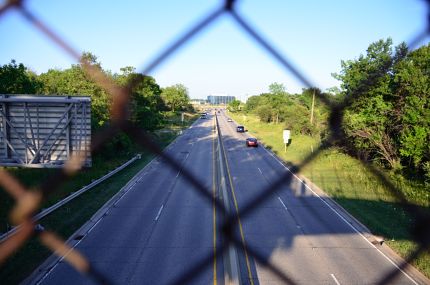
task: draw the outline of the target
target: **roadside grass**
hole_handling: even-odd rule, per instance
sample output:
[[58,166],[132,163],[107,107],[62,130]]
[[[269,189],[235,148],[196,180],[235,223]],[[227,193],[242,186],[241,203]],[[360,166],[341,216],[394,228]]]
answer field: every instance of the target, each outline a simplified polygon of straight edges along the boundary
[[[141,150],[142,158],[136,161],[110,178],[65,205],[44,218],[40,222],[47,230],[51,230],[64,239],[69,237],[94,215],[94,213],[114,195],[136,174],[155,157],[154,154]],[[31,237],[25,245],[14,253],[4,264],[0,265],[0,284],[18,284],[33,272],[52,252],[40,243],[37,237]],[[93,166],[81,172],[67,182],[44,203],[43,208],[51,205],[88,184],[129,160],[133,155],[122,154],[114,158],[104,159],[100,156],[94,157]],[[44,181],[54,173],[54,169],[22,169],[14,168],[7,170],[18,178],[20,182],[28,187],[35,187]],[[190,115],[183,124],[178,125],[174,114],[170,115],[172,122],[162,131],[155,132],[154,137],[161,147],[165,147],[176,138],[180,129],[187,128],[198,116]],[[0,214],[1,232],[5,232],[9,212],[13,205],[12,199],[1,188],[0,193]]]
[[[371,230],[373,234],[384,237],[386,243],[402,257],[407,258],[418,246],[410,234],[415,221],[413,217],[403,209],[393,193],[379,180],[375,174],[356,159],[334,148],[321,150],[314,159],[300,170],[300,174],[306,177],[322,189],[351,214]],[[240,113],[230,113],[229,116],[246,128],[276,154],[285,161],[299,166],[307,156],[318,149],[320,143],[319,139],[301,135],[292,135],[292,141],[285,153],[282,135],[283,125],[263,123],[254,115]],[[386,177],[398,187],[409,202],[425,211],[430,211],[429,191],[422,184],[404,179],[385,173]],[[415,267],[428,277],[430,277],[430,254],[426,252],[411,262]]]
[[[65,240],[78,229],[105,203],[143,167],[154,157],[150,154],[144,154],[141,159],[135,162],[109,179],[90,190],[41,220],[40,224],[44,226],[47,230],[52,230]],[[53,253],[40,243],[37,237],[33,237],[6,262],[0,269],[0,280],[6,284],[17,284],[25,278],[43,261]]]

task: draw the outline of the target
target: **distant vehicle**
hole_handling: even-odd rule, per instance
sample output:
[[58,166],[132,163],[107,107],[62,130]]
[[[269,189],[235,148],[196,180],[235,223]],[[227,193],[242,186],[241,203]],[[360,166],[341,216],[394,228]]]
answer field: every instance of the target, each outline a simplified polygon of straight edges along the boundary
[[254,147],[258,147],[258,142],[256,138],[247,138],[246,141],[246,146],[248,147],[252,146]]
[[202,119],[206,119],[207,117],[207,116],[202,114],[200,117]]
[[245,132],[245,130],[244,126],[240,125],[238,127],[237,125],[237,130],[236,128],[237,132],[242,132],[240,133]]
[[232,122],[233,120],[230,118],[227,119],[228,122]]

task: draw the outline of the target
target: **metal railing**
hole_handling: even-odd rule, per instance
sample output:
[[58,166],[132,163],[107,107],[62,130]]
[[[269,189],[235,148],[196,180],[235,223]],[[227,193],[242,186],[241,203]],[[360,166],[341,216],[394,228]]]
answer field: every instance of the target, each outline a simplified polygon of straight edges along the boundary
[[[45,209],[33,216],[33,220],[35,223],[39,221],[56,210],[83,194],[89,190],[100,184],[122,170],[131,164],[135,161],[141,158],[141,154],[138,154],[126,162],[116,168],[105,175],[93,181],[89,184],[83,187],[77,191],[72,193],[68,196],[60,201],[49,207]],[[16,233],[19,229],[19,225],[15,227],[3,234],[0,234],[0,243],[7,239],[10,236]]]
[[[109,92],[113,99],[111,114],[111,128],[95,133],[90,150],[95,151],[109,139],[120,132],[126,133],[144,148],[161,157],[174,169],[181,172],[184,178],[204,197],[209,205],[214,203],[217,210],[227,217],[221,231],[225,243],[213,253],[208,254],[186,271],[177,279],[172,281],[172,284],[187,284],[200,272],[211,266],[214,254],[221,256],[231,245],[240,248],[242,244],[240,239],[234,234],[237,221],[233,214],[227,212],[223,204],[217,200],[213,201],[212,193],[190,173],[152,141],[147,132],[126,120],[126,105],[130,98],[130,91],[136,82],[131,82],[124,88],[116,85],[98,69],[87,62],[81,61],[82,66],[87,75],[95,82]],[[21,230],[0,244],[0,264],[4,261],[35,233],[33,217],[44,200],[53,192],[61,186],[65,177],[73,176],[80,170],[84,161],[82,156],[74,155],[63,168],[50,177],[37,191],[30,191],[24,187],[4,169],[0,169],[0,184],[15,200],[15,206],[11,214],[13,222],[20,225]],[[171,57],[182,47],[211,25],[215,24],[223,16],[230,16],[238,28],[273,59],[305,86],[311,88],[315,86],[301,71],[260,33],[255,29],[250,21],[236,9],[236,0],[225,0],[221,5],[206,15],[191,28],[174,40],[164,49],[159,52],[140,73],[147,74]],[[410,204],[393,183],[389,181],[381,171],[362,160],[364,166],[372,171],[397,199],[401,205],[416,221],[412,234],[418,246],[399,267],[403,268],[411,261],[428,249],[430,240],[430,218],[418,207]],[[30,11],[23,0],[9,0],[0,9],[0,18],[9,10],[14,9],[34,28],[60,49],[79,62],[81,55],[48,25]],[[101,283],[109,283],[109,280],[94,269],[88,260],[76,250],[69,248],[53,231],[43,231],[37,234],[44,245],[60,254],[68,253],[65,258],[76,270]],[[299,164],[293,167],[245,205],[240,208],[240,215],[244,217],[251,213],[274,194],[284,183],[290,183],[296,173],[316,158],[327,145],[317,149]],[[320,100],[331,109],[328,124],[332,132],[328,140],[329,144],[346,138],[342,130],[343,111],[350,105],[352,100],[334,105],[321,96]],[[255,249],[251,247],[247,251],[256,261],[266,266],[285,283],[295,284],[292,278],[265,258]],[[419,31],[409,46],[414,47],[430,33],[430,24]],[[377,284],[389,284],[401,271],[394,270],[388,274],[381,276]],[[351,148],[350,144],[343,147]],[[427,3],[430,8],[430,0]]]

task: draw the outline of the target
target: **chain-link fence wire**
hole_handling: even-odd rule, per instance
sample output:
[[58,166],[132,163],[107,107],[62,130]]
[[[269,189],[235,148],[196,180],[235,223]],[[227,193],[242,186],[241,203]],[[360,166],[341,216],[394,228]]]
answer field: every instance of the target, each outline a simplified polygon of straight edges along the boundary
[[[164,159],[170,167],[181,172],[184,178],[192,185],[194,190],[204,197],[209,205],[213,203],[218,211],[226,217],[221,233],[225,243],[216,249],[215,253],[211,252],[174,280],[171,284],[187,284],[212,264],[214,254],[220,256],[232,243],[237,249],[246,246],[235,232],[238,224],[236,213],[227,213],[222,203],[213,198],[210,190],[188,171],[152,141],[148,133],[132,124],[127,118],[127,107],[132,89],[138,82],[130,81],[126,87],[119,87],[105,75],[101,70],[80,58],[81,54],[75,50],[49,26],[31,12],[22,0],[9,0],[0,9],[0,18],[9,10],[16,9],[26,21],[54,44],[81,64],[85,73],[95,82],[112,96],[113,101],[111,109],[111,127],[95,133],[90,150],[96,151],[111,138],[122,131],[127,134],[139,145]],[[0,169],[0,184],[15,200],[15,205],[11,213],[12,222],[19,225],[20,230],[0,244],[0,266],[33,235],[37,234],[41,242],[55,253],[61,256],[78,271],[101,284],[107,284],[111,282],[92,267],[89,261],[75,249],[71,248],[52,231],[35,232],[35,223],[32,218],[49,195],[61,187],[64,181],[81,170],[85,157],[77,151],[64,167],[51,176],[39,187],[38,191],[30,191],[4,169]],[[192,41],[195,36],[206,30],[208,26],[215,24],[221,16],[230,16],[241,30],[257,45],[306,87],[311,88],[316,86],[273,45],[269,43],[235,7],[237,1],[225,0],[220,6],[204,17],[190,29],[181,35],[157,55],[141,72],[146,75],[179,51],[185,43]],[[353,152],[354,148],[347,140],[342,128],[343,111],[353,103],[354,98],[349,98],[339,104],[334,104],[316,92],[320,100],[331,109],[328,123],[331,133],[327,144],[318,148],[298,165],[294,166],[245,205],[239,209],[240,218],[245,219],[276,192],[282,185],[289,184],[297,173],[305,166],[312,162],[324,148],[339,144]],[[375,174],[402,206],[416,220],[411,234],[419,246],[398,266],[402,269],[428,249],[430,240],[430,217],[417,206],[410,204],[400,190],[385,176],[383,172],[362,159],[361,163]],[[256,248],[246,247],[246,252],[258,262],[266,267],[286,283],[295,284],[292,278],[284,273],[282,269],[271,263]],[[430,0],[426,0],[428,11],[428,24],[408,43],[411,49],[415,48],[422,40],[430,35]],[[378,284],[388,284],[402,271],[395,270],[380,278]]]

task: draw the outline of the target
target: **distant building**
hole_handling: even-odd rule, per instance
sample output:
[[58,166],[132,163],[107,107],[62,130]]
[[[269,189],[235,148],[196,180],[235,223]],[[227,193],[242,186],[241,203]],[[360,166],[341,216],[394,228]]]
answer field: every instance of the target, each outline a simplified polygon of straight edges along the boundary
[[204,99],[192,99],[190,100],[191,104],[196,105],[203,105],[207,103],[208,102]]
[[207,95],[207,100],[209,104],[218,105],[223,104],[227,104],[236,99],[235,96],[214,95],[213,95],[209,95],[208,97]]

